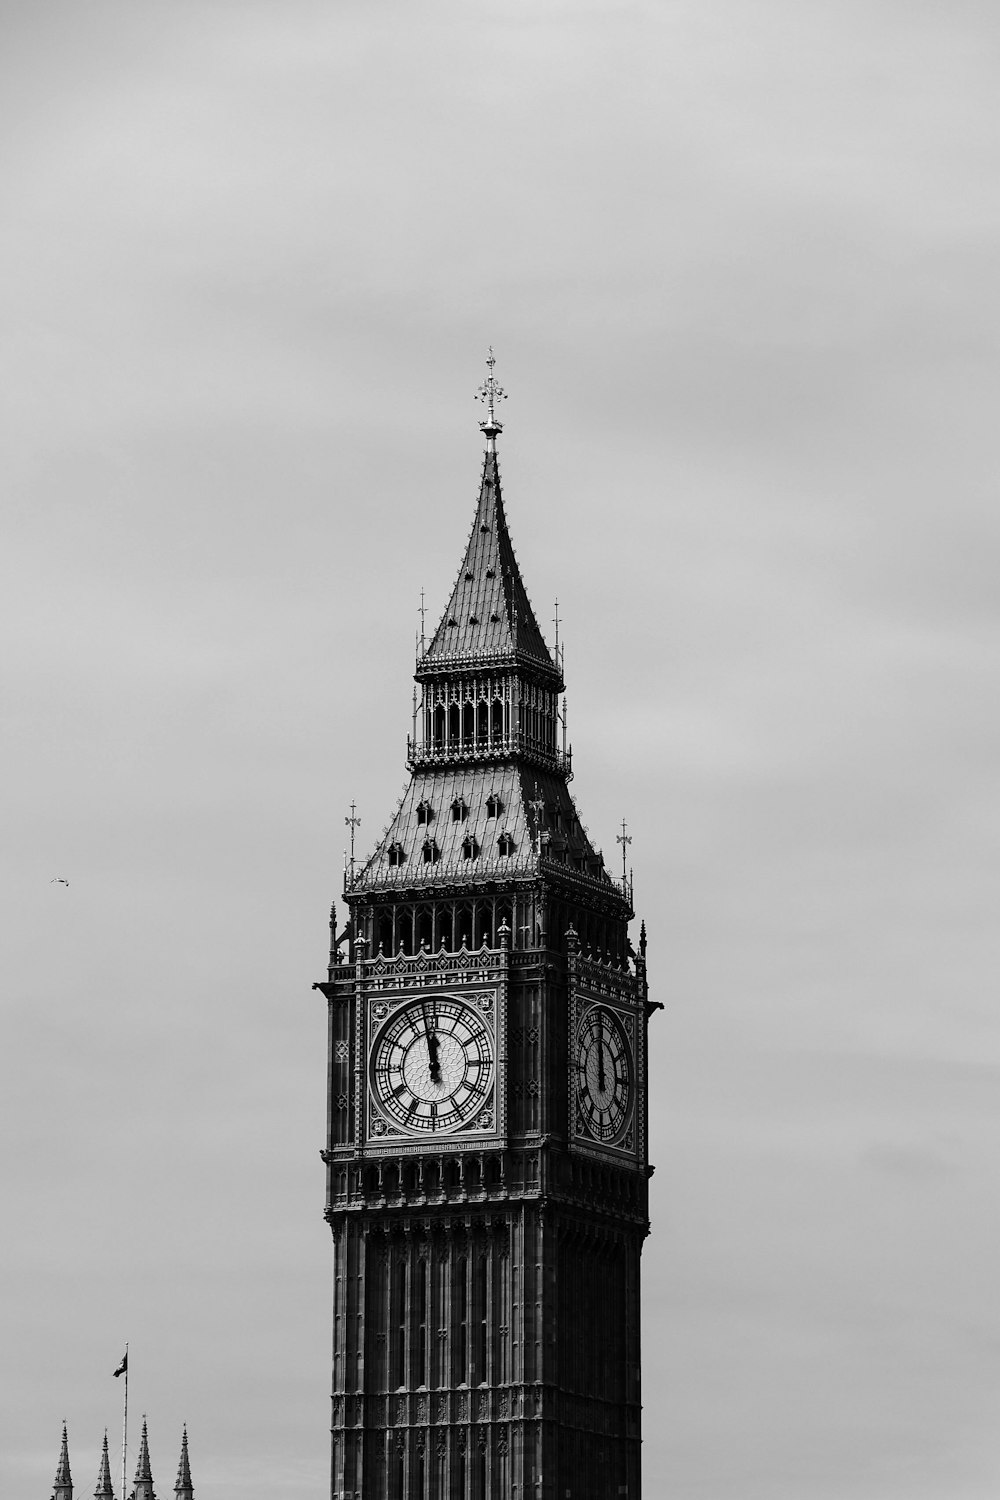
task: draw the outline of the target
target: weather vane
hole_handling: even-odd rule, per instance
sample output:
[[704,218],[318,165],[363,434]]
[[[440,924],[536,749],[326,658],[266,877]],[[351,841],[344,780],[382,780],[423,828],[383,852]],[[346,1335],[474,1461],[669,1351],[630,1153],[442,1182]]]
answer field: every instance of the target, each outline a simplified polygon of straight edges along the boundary
[[356,814],[356,803],[352,800],[351,807],[351,817],[345,817],[345,824],[350,828],[350,877],[352,884],[355,876],[355,833],[362,821]]
[[476,398],[482,401],[488,410],[486,420],[480,423],[481,429],[490,437],[501,431],[502,427],[496,416],[496,408],[501,400],[506,399],[506,393],[495,379],[493,372],[496,363],[492,347],[490,346],[487,359],[488,376],[476,393]]
[[616,836],[616,841],[622,845],[623,874],[623,884],[627,884],[627,849],[632,841],[631,835],[627,834],[627,822],[623,817],[622,824],[622,833]]

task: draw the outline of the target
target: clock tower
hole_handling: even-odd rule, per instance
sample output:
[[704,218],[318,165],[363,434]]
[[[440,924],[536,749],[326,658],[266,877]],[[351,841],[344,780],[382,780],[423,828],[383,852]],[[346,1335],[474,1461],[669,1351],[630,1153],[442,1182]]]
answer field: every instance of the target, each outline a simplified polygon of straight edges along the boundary
[[509,538],[497,456],[499,388],[491,355],[483,388],[485,449],[475,518],[451,597],[430,642],[421,641],[407,789],[376,849],[344,879],[348,919],[340,935],[332,915],[329,978],[320,984],[329,1012],[326,1214],[334,1246],[332,1496],[337,1500],[603,1500],[640,1497],[640,1256],[647,1220],[647,990],[644,927],[635,951],[629,941],[632,883],[612,877],[583,825],[571,794],[561,658],[542,638]]

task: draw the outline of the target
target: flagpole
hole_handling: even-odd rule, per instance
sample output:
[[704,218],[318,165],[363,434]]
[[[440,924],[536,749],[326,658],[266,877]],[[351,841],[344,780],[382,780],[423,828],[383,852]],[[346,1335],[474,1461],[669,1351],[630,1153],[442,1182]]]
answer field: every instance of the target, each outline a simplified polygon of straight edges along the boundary
[[126,1476],[127,1430],[128,1392],[128,1341],[125,1346],[124,1375],[125,1379],[124,1388],[123,1430],[122,1465],[122,1491],[121,1500],[126,1500]]

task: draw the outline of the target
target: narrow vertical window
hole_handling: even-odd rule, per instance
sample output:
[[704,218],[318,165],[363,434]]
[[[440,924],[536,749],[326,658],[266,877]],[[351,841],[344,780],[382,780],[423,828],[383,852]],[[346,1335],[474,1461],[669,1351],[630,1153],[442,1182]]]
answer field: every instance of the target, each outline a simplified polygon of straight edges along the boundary
[[457,1263],[458,1281],[458,1341],[457,1358],[458,1382],[468,1381],[468,1303],[467,1260],[463,1256]]
[[395,1359],[395,1383],[398,1388],[406,1385],[406,1263],[400,1259],[395,1266],[395,1305],[394,1309]]
[[427,1358],[428,1277],[428,1269],[426,1261],[421,1260],[419,1264],[419,1294],[418,1357],[417,1384],[428,1385]]
[[473,1383],[483,1383],[489,1379],[487,1360],[488,1340],[489,1266],[488,1257],[484,1255],[476,1258],[477,1282],[474,1299],[474,1308],[476,1339],[475,1366]]

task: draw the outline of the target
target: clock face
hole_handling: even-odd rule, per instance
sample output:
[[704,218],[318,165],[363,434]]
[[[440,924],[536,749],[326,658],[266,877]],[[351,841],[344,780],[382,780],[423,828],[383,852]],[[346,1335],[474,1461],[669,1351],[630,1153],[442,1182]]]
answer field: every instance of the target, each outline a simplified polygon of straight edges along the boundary
[[613,1144],[623,1132],[630,1116],[632,1093],[632,1070],[629,1045],[621,1025],[615,1014],[601,1005],[594,1005],[585,1011],[578,1029],[577,1054],[577,1092],[579,1108],[585,1127],[591,1136],[602,1143]]
[[379,1108],[393,1124],[412,1134],[454,1132],[471,1123],[491,1096],[494,1079],[494,1039],[482,1012],[458,997],[433,994],[401,1005],[378,1033],[370,1053],[370,1084]]

